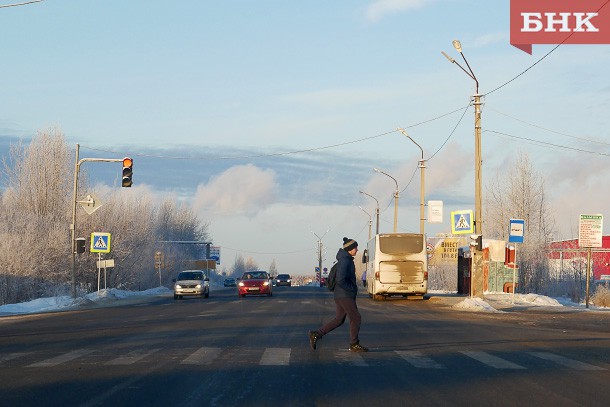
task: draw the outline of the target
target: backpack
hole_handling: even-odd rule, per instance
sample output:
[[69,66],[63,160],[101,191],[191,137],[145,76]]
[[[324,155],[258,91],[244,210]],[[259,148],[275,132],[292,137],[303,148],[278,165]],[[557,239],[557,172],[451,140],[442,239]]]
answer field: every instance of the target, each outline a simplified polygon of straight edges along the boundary
[[336,275],[338,266],[338,262],[336,262],[331,268],[328,276],[326,280],[326,286],[330,291],[334,291],[336,283]]

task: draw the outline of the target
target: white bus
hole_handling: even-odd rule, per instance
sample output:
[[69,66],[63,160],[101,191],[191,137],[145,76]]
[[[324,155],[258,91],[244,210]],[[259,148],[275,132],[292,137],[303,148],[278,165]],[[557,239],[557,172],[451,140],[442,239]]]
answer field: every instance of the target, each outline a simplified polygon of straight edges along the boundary
[[406,233],[393,233],[389,234],[378,234],[369,241],[362,260],[366,265],[367,275],[366,282],[368,295],[375,300],[380,300],[387,296],[400,295],[405,297],[414,296],[421,298],[427,293],[428,277],[426,242],[425,235]]

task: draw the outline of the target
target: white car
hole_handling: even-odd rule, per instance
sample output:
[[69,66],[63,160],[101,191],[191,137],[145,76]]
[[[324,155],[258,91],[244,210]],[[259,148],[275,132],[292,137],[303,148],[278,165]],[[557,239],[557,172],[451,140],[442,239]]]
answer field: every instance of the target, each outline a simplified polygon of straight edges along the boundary
[[174,284],[174,299],[181,299],[185,296],[199,296],[207,298],[209,297],[209,279],[203,270],[186,270],[180,272],[177,278],[173,280]]

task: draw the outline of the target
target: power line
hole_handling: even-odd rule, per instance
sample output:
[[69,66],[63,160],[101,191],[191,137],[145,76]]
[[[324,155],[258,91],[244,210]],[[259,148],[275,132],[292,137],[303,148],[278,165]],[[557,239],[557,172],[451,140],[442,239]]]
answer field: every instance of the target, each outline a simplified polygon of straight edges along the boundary
[[515,117],[505,113],[499,111],[488,106],[488,108],[504,116],[536,128],[567,137],[582,141],[604,145],[610,145],[610,143],[602,141],[593,140],[588,138],[574,136],[566,133],[561,132],[540,126],[526,121]]
[[557,144],[553,143],[546,142],[524,137],[517,136],[506,133],[488,129],[485,129],[484,132],[495,134],[512,138],[517,139],[547,147],[551,148],[555,148],[574,151],[584,153],[610,157],[610,154],[596,151],[592,151],[579,148],[570,147]]
[[0,5],[0,8],[4,8],[21,6],[30,4],[37,3],[44,1],[45,0],[34,0],[26,2],[12,4],[4,5]]

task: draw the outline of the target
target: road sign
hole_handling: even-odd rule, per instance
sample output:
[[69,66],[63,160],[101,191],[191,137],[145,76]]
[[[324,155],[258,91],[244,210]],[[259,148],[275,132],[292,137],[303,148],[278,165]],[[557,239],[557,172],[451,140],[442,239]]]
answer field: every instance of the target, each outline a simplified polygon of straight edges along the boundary
[[451,211],[451,218],[452,234],[471,234],[474,232],[473,211],[471,210],[462,210],[458,211]]
[[428,223],[443,223],[443,201],[429,200],[428,203]]
[[90,215],[102,206],[102,204],[100,200],[94,194],[90,194],[88,195],[87,195],[85,200],[79,201],[77,201],[81,206],[87,213],[89,215]]
[[95,253],[110,253],[110,244],[111,234],[102,232],[93,232],[91,235],[91,241],[90,252]]
[[524,220],[518,219],[510,219],[509,225],[509,242],[520,243],[524,243]]
[[220,255],[221,247],[219,246],[210,246],[210,254],[209,258],[216,261],[217,264],[220,264]]
[[599,214],[589,215],[585,214],[581,214],[579,224],[579,247],[602,248],[603,215]]

